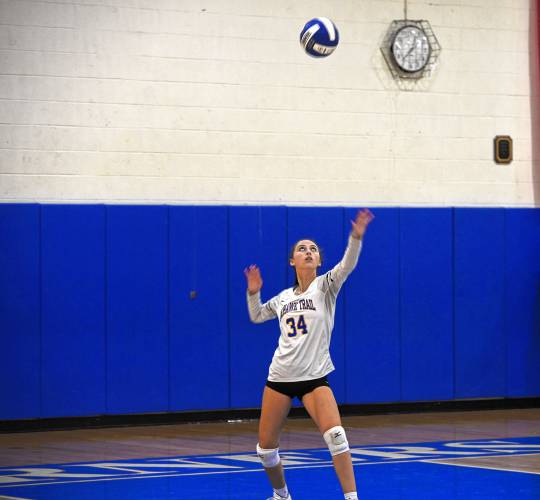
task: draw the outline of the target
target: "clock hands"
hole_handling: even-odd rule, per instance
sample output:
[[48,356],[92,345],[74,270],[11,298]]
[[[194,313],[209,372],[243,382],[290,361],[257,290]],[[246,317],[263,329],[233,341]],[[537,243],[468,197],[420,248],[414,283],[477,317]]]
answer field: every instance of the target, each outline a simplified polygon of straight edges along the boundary
[[412,52],[416,47],[418,39],[419,38],[415,37],[412,44],[411,45],[410,49],[407,52],[403,58],[405,60]]

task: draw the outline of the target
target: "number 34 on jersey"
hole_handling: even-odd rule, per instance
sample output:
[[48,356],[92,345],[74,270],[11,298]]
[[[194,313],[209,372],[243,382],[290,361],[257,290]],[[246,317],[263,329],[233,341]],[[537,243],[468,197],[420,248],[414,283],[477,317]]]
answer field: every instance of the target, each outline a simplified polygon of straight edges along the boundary
[[288,337],[295,337],[299,334],[303,335],[308,333],[308,329],[303,315],[299,315],[301,316],[287,318],[285,322],[288,326],[289,329],[287,333]]

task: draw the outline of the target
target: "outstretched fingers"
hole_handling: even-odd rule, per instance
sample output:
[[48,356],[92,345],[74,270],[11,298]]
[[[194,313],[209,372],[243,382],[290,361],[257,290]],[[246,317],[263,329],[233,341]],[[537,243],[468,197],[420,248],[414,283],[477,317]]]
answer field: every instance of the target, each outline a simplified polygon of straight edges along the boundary
[[365,208],[363,209],[358,211],[356,218],[356,222],[359,223],[363,224],[367,226],[375,217],[369,209]]
[[257,265],[253,264],[244,269],[244,273],[247,281],[247,286],[250,293],[256,293],[261,289],[263,284],[261,275],[260,270]]
[[358,238],[362,238],[368,226],[375,217],[369,209],[365,208],[358,211],[355,220],[351,220],[354,236]]
[[260,271],[257,265],[253,264],[244,269],[244,273],[246,277],[253,276],[259,274],[260,276]]

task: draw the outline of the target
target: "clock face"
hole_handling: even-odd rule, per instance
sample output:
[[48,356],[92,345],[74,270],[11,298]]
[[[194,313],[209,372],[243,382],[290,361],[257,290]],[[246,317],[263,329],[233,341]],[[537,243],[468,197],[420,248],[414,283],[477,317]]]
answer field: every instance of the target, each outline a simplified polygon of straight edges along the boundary
[[412,73],[422,70],[426,65],[430,57],[431,49],[429,41],[424,31],[416,26],[408,25],[398,30],[394,37],[391,47],[391,52],[395,62],[401,70]]

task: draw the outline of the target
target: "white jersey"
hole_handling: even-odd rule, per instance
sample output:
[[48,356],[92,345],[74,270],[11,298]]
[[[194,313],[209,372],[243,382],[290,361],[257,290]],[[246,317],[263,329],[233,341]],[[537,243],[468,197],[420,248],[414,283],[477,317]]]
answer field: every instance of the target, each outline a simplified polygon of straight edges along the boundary
[[278,382],[294,382],[321,378],[335,369],[330,357],[329,348],[334,321],[336,298],[341,287],[347,277],[356,265],[361,249],[361,241],[351,236],[343,258],[333,269],[315,279],[304,293],[296,294],[291,287],[286,289],[262,305],[259,294],[247,294],[249,315],[252,322],[259,323],[278,317],[281,333],[278,346],[274,354],[269,371],[268,380]]

